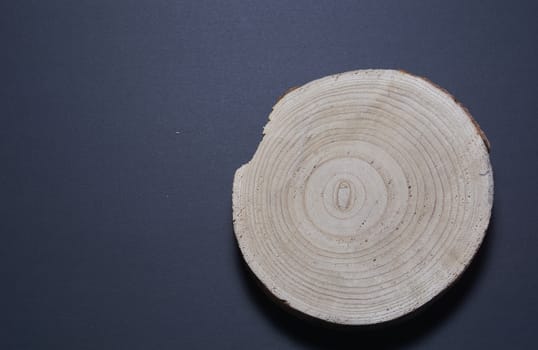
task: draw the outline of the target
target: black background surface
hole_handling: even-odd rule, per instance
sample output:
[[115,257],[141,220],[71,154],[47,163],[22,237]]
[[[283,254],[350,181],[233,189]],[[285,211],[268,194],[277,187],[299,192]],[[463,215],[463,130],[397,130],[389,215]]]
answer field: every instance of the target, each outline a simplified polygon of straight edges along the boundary
[[[535,349],[538,326],[537,155],[538,7],[534,1],[190,1],[4,1],[0,2],[0,278],[0,349],[257,349],[401,347],[418,349],[499,348]],[[231,210],[231,185],[235,169],[252,157],[273,103],[288,88],[330,74],[361,68],[400,68],[425,76],[449,90],[469,108],[491,140],[495,183],[494,217],[484,245],[468,271],[450,291],[413,319],[377,331],[343,332],[323,329],[288,316],[260,293],[243,264],[233,237]]]

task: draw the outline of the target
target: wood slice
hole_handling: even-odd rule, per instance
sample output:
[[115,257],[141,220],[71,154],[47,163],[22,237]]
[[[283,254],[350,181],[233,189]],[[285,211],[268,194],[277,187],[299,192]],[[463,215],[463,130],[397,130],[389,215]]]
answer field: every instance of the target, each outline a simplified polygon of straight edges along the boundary
[[493,179],[489,156],[489,145],[483,133],[467,111],[447,92],[428,81],[401,71],[387,70],[360,70],[327,77],[313,81],[288,93],[276,103],[264,129],[264,136],[252,160],[236,171],[233,187],[233,213],[235,234],[244,259],[255,275],[272,295],[296,311],[332,323],[347,325],[369,325],[391,320],[409,313],[429,301],[454,282],[467,266],[483,240],[490,218],[493,196]]

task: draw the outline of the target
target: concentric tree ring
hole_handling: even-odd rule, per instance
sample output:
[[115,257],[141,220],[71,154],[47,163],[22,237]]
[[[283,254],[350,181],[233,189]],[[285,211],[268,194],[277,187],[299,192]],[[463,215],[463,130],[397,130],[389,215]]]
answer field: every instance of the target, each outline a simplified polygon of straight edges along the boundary
[[235,234],[245,261],[267,290],[294,310],[328,322],[349,325],[368,325],[395,319],[422,306],[450,285],[464,270],[481,244],[490,219],[493,196],[493,179],[489,156],[489,143],[471,115],[445,91],[426,80],[401,71],[385,70],[366,70],[343,73],[313,81],[288,93],[276,103],[264,129],[264,137],[251,161],[236,170],[233,189],[233,213]]

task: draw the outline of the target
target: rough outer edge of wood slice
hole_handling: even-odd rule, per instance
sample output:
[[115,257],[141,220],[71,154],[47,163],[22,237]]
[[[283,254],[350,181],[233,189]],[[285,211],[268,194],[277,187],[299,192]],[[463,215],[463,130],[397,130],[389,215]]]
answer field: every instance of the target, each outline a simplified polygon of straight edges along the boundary
[[[288,90],[277,101],[264,128],[263,137],[252,159],[235,171],[233,187],[233,219],[235,235],[242,255],[249,268],[268,295],[293,314],[339,326],[370,326],[400,319],[427,304],[453,284],[465,270],[481,245],[489,223],[493,201],[493,174],[489,157],[490,144],[485,134],[466,108],[444,89],[424,78],[415,76],[405,71],[389,70],[358,70],[325,77]],[[325,219],[346,230],[349,217],[345,216],[349,203],[350,192],[355,194],[353,203],[357,203],[360,191],[363,201],[371,188],[379,189],[379,179],[363,160],[385,150],[378,145],[350,158],[358,160],[346,161],[346,157],[322,160],[338,162],[319,176],[317,158],[308,160],[307,146],[311,140],[332,134],[330,128],[315,135],[312,124],[300,125],[308,118],[321,123],[315,127],[324,127],[323,117],[341,127],[348,123],[353,133],[337,135],[334,143],[340,142],[354,153],[357,145],[368,149],[368,143],[375,139],[375,128],[371,139],[365,140],[362,132],[366,125],[371,126],[383,120],[376,120],[374,105],[385,118],[392,119],[432,121],[441,116],[450,118],[437,120],[438,124],[449,123],[448,134],[438,140],[445,147],[466,147],[453,155],[451,162],[460,161],[464,164],[452,164],[459,173],[449,179],[450,173],[438,172],[438,178],[457,182],[457,187],[449,200],[459,203],[455,218],[449,215],[445,227],[449,232],[436,232],[437,226],[423,232],[403,229],[403,221],[394,223],[387,229],[378,229],[379,238],[366,231],[379,222],[372,223],[368,229],[355,233],[326,231],[332,228]],[[426,240],[432,236],[449,241],[448,251],[441,250],[440,255],[420,250],[428,245],[410,245],[397,257],[389,256],[398,245],[387,250],[389,261],[370,253],[368,239],[377,243],[387,240],[413,241]],[[294,210],[301,210],[290,191],[303,198],[302,202],[316,208],[301,208],[308,214],[319,214],[321,229],[312,223],[299,227],[291,225],[291,230],[269,231],[266,226],[272,226],[275,213],[291,205]],[[418,224],[416,212],[433,220],[444,214],[434,209],[441,199],[436,193],[412,191],[409,184],[409,195],[422,196],[423,208],[415,207],[415,215],[404,218],[406,226]],[[389,154],[377,170],[378,174],[386,168],[397,172],[381,176],[386,192],[392,194],[389,181],[402,182],[398,176],[403,174],[407,185],[407,176],[421,175],[407,171],[409,164],[401,164]],[[276,152],[291,154],[291,166],[284,175],[277,173],[271,177],[283,177],[275,187],[258,168],[278,171],[280,158],[274,158],[264,168],[263,157]],[[311,203],[327,200],[322,196],[316,200],[306,188],[313,175],[321,185],[331,182],[335,189],[334,201],[322,207]],[[356,178],[331,179],[333,169],[352,169],[365,176],[366,185]],[[430,150],[420,143],[432,135],[427,134],[403,140],[408,148],[415,140],[426,151],[438,151],[433,146]],[[401,111],[401,116],[383,110],[387,103],[398,103],[398,99],[405,99],[395,109]],[[453,228],[458,218],[469,218],[468,226],[458,229]],[[380,277],[391,273],[390,266],[399,271],[393,279],[402,284]],[[309,257],[296,245],[298,240],[309,245]],[[306,183],[291,181],[292,176],[308,176]],[[303,236],[310,230],[320,229],[310,241]],[[315,256],[315,249],[322,249],[329,257]],[[324,142],[322,150],[341,153],[338,148],[330,149]],[[379,275],[372,275],[366,267],[381,270]],[[412,93],[412,89],[428,94],[420,98]],[[443,155],[450,157],[444,147],[437,160],[444,160]],[[291,142],[291,146],[278,148],[279,142]],[[361,120],[363,114],[375,118],[369,121]],[[386,290],[395,295],[394,299],[383,295]],[[440,131],[433,128],[429,132],[439,137]],[[332,246],[319,246],[319,242],[332,242]],[[398,260],[405,254],[412,257],[402,262]],[[285,124],[295,120],[298,126],[292,127]],[[274,202],[281,203],[285,199],[286,206],[269,204]],[[327,266],[338,266],[341,270],[327,269]],[[340,193],[346,193],[344,202],[340,200]],[[428,278],[421,276],[425,266]],[[423,260],[411,261],[415,256],[420,256]],[[416,148],[416,153],[406,157],[421,156]],[[428,264],[428,259],[437,258],[433,264]],[[361,208],[351,207],[359,215]],[[297,225],[305,224],[300,220],[292,222]],[[434,177],[422,179],[436,182]],[[350,101],[345,100],[346,93],[350,95]],[[364,238],[363,245],[355,243]],[[419,182],[414,183],[418,187],[424,185]],[[322,210],[335,212],[329,215]],[[358,191],[360,185],[367,188]],[[350,259],[340,261],[345,256]]]

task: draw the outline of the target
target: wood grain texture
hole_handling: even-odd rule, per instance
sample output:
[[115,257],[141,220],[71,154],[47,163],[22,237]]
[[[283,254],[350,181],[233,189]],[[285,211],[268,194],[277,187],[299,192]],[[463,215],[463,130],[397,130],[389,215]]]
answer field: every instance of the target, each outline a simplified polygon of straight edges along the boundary
[[251,160],[236,171],[233,187],[233,213],[235,234],[246,263],[271,294],[296,311],[332,323],[347,325],[371,325],[398,318],[425,304],[451,284],[464,270],[481,244],[490,219],[493,196],[493,178],[486,137],[468,112],[447,92],[426,80],[401,71],[387,70],[361,70],[331,76],[313,81],[288,93],[277,102],[264,129],[264,136]]

